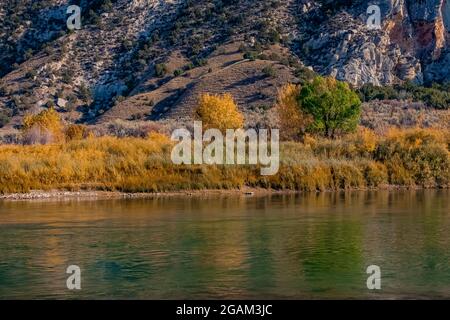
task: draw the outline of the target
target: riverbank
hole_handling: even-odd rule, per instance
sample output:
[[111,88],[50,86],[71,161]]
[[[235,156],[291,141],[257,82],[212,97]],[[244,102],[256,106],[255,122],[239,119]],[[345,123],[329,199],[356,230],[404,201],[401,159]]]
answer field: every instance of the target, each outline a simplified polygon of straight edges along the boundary
[[[284,195],[301,194],[306,192],[291,190],[282,190],[255,188],[244,188],[240,189],[223,190],[219,189],[211,190],[187,190],[167,192],[139,193],[130,193],[115,191],[106,191],[84,190],[77,191],[55,190],[46,191],[34,190],[27,193],[13,193],[0,195],[0,200],[13,201],[38,200],[91,200],[126,199],[140,199],[162,197],[200,197],[205,198],[223,196],[243,196],[245,197],[275,195]],[[385,185],[375,188],[362,188],[335,190],[325,190],[319,192],[326,193],[351,192],[379,191],[420,190],[426,189],[418,186],[404,186]]]
[[237,190],[197,190],[170,192],[144,193],[131,193],[104,191],[91,191],[87,190],[79,191],[65,191],[61,190],[41,191],[32,191],[28,193],[16,193],[0,195],[0,200],[44,200],[48,199],[52,200],[87,199],[101,200],[108,199],[134,199],[145,198],[181,196],[188,197],[211,197],[228,195],[239,196],[261,196],[275,194],[294,194],[299,192],[288,190],[275,190],[248,188],[247,189]]
[[[271,176],[263,176],[258,165],[174,165],[171,160],[171,153],[174,144],[165,135],[152,135],[148,138],[123,138],[109,137],[91,138],[50,145],[0,145],[0,194],[30,194],[29,197],[46,198],[51,190],[65,190],[79,196],[83,190],[130,195],[145,194],[159,194],[203,192],[203,190],[242,190],[249,189],[309,192],[374,189],[395,186],[411,188],[448,188],[450,184],[450,134],[436,129],[393,130],[385,136],[378,136],[368,130],[361,130],[354,134],[335,140],[320,138],[306,137],[304,142],[284,142],[280,144],[279,172]],[[62,197],[70,196],[64,191],[59,191]],[[42,194],[35,194],[32,190],[42,190]]]

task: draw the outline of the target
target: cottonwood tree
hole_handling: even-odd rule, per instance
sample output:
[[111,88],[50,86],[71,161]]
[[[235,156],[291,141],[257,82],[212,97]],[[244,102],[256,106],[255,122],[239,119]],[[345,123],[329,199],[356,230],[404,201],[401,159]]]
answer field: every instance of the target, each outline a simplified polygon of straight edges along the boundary
[[280,131],[282,139],[288,141],[292,140],[295,141],[302,141],[308,127],[312,122],[312,116],[300,109],[298,103],[297,99],[302,88],[298,85],[292,84],[288,84],[279,89],[276,107],[278,118]]
[[211,94],[204,94],[199,97],[199,101],[196,113],[197,118],[203,122],[203,126],[207,129],[212,128],[217,129],[224,133],[228,129],[238,129],[243,127],[244,121],[244,117],[240,112],[233,98],[230,94],[217,95]]
[[312,82],[304,85],[301,90],[298,99],[300,108],[309,114],[313,116],[313,122],[310,128],[312,131],[334,139],[337,134],[351,132],[355,131],[359,122],[361,111],[361,102],[357,94],[351,89],[347,83],[341,82],[331,77],[316,77]]

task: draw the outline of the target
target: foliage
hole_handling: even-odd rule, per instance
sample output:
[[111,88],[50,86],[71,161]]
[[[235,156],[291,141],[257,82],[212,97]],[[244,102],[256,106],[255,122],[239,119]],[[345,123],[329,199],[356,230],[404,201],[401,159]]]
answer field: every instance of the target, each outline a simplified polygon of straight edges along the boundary
[[93,97],[93,95],[91,91],[86,85],[87,84],[82,83],[79,87],[78,89],[79,93],[79,98],[83,101],[88,104],[90,103]]
[[83,125],[73,124],[67,127],[64,132],[66,140],[67,141],[77,140],[81,140],[86,138],[88,137],[90,133],[87,127],[88,126]]
[[402,85],[387,86],[381,87],[370,84],[366,84],[358,90],[358,92],[362,100],[366,102],[374,100],[411,100],[415,102],[424,102],[428,107],[432,107],[438,109],[450,109],[450,84],[434,84],[430,87],[419,86],[411,83],[407,83]]
[[199,98],[199,103],[196,112],[197,117],[202,121],[205,128],[211,128],[218,129],[224,132],[228,129],[235,129],[242,128],[244,123],[244,117],[240,112],[233,98],[230,94],[218,95],[206,93],[208,94],[202,94]]
[[63,132],[63,125],[60,117],[58,113],[52,108],[40,112],[39,114],[33,115],[29,114],[24,117],[22,130],[25,138],[25,141],[30,144],[43,143],[41,144],[50,143],[56,143],[62,141],[64,137]]
[[6,110],[0,110],[0,128],[1,128],[10,122],[11,118],[10,113]]
[[381,161],[385,162],[388,168],[390,183],[402,185],[411,185],[418,184],[423,186],[432,187],[442,185],[448,185],[450,180],[449,134],[439,130],[427,129],[412,129],[406,130],[392,129],[388,134],[386,139],[380,143],[377,149],[376,158]]
[[166,75],[168,71],[166,65],[162,63],[155,65],[155,75],[158,77],[162,77]]
[[276,71],[272,65],[269,65],[265,67],[262,70],[263,74],[267,77],[272,77],[270,78],[276,77],[277,74]]
[[279,127],[282,140],[288,140],[297,141],[302,139],[305,134],[308,127],[312,122],[312,117],[301,110],[298,106],[297,98],[300,93],[301,87],[293,84],[287,84],[278,91],[278,97],[276,107],[279,120]]
[[347,83],[338,81],[331,77],[317,77],[310,83],[306,83],[302,88],[299,97],[299,104],[302,109],[313,116],[314,121],[311,127],[312,131],[320,133],[328,137],[335,137],[339,133],[351,132],[355,130],[359,121],[361,110],[361,102],[357,94],[350,89]]

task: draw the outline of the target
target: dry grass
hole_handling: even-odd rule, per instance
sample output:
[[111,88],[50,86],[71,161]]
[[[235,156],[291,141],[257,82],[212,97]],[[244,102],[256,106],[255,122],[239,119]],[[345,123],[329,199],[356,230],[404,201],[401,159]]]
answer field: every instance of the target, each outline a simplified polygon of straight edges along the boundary
[[339,140],[318,139],[306,137],[304,143],[285,142],[281,146],[281,163],[278,175],[261,177],[259,168],[255,166],[174,166],[170,159],[172,143],[167,137],[160,134],[153,134],[148,138],[127,138],[105,137],[76,140],[61,144],[24,146],[20,145],[0,145],[0,193],[28,192],[34,190],[66,189],[71,190],[89,189],[131,192],[154,192],[202,189],[224,189],[241,188],[245,186],[308,191],[377,187],[390,184],[395,185],[431,187],[450,187],[450,135],[448,131],[428,129],[394,130],[382,138],[365,129]]

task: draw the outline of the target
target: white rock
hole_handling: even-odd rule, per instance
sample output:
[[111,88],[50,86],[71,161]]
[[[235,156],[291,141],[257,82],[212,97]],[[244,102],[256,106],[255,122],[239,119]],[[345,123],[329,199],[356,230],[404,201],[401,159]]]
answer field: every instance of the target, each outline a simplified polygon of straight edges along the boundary
[[67,100],[62,98],[58,98],[57,103],[57,105],[61,108],[65,108],[68,102]]

